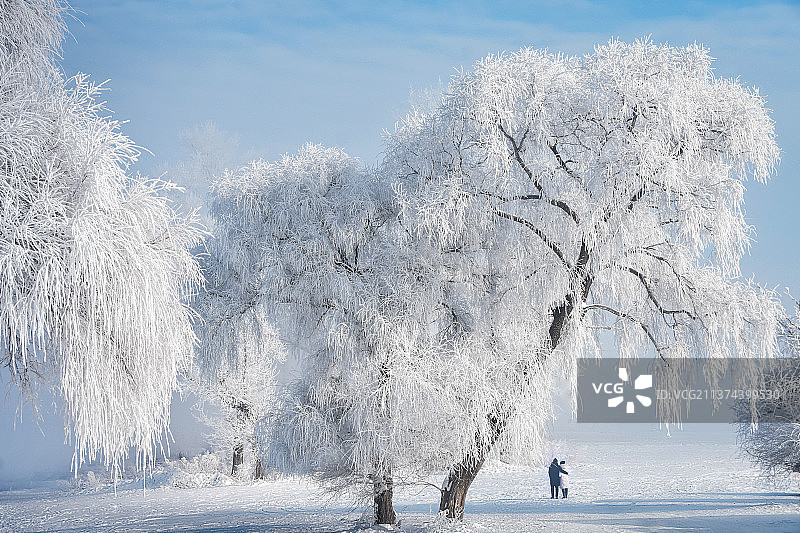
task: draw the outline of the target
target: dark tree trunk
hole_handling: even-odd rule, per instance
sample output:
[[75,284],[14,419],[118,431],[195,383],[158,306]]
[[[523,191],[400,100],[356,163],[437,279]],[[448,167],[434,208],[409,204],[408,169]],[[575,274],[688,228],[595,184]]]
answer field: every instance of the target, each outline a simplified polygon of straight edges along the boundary
[[481,453],[479,457],[469,457],[451,468],[445,480],[441,493],[440,508],[440,512],[446,511],[446,517],[462,521],[463,517],[466,497],[468,489],[483,465],[485,460],[485,453]]
[[393,508],[392,497],[393,499],[393,481],[391,475],[385,475],[381,476],[376,476],[373,482],[374,486],[374,500],[375,524],[396,524],[396,514]]
[[[488,422],[490,433],[484,441],[480,435],[476,436],[478,451],[469,455],[450,469],[443,485],[440,503],[440,512],[445,511],[448,518],[462,521],[467,491],[483,465],[488,454],[502,435],[509,420],[513,415],[513,411],[497,411],[490,415]],[[576,295],[567,294],[564,301],[552,309],[552,318],[548,331],[551,343],[549,353],[557,347],[561,339],[566,324],[571,317],[576,304]],[[574,268],[574,274],[582,280],[582,287],[577,297],[585,302],[594,279],[586,271],[589,256],[589,248],[583,241]],[[543,363],[543,360],[536,363],[535,367]]]
[[233,452],[232,475],[236,475],[244,461],[244,443],[238,443],[234,445]]
[[467,492],[471,484],[477,476],[485,461],[486,457],[502,434],[511,413],[503,413],[491,416],[489,420],[489,433],[485,440],[477,436],[477,451],[469,455],[450,469],[441,489],[440,512],[445,511],[448,518],[462,521]]
[[264,479],[266,476],[264,467],[263,467],[261,459],[259,458],[256,462],[254,475],[254,479]]

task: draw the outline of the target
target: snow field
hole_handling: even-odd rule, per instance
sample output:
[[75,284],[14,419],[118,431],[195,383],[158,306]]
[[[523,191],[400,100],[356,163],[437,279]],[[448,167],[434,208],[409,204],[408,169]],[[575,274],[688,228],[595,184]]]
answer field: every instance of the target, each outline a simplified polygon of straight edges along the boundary
[[[394,502],[404,532],[524,532],[528,531],[607,532],[679,531],[684,532],[800,532],[800,498],[796,482],[788,491],[768,486],[745,460],[734,442],[658,436],[602,441],[578,432],[552,444],[553,452],[566,459],[571,481],[569,500],[550,500],[545,468],[518,468],[496,460],[487,466],[471,488],[463,524],[449,524],[437,517],[438,495],[430,486],[398,486]],[[381,531],[368,523],[369,512],[342,497],[327,496],[315,483],[299,478],[276,479],[247,485],[194,478],[198,484],[217,485],[182,489],[172,485],[181,477],[160,472],[147,481],[150,486],[163,485],[143,491],[139,480],[119,483],[116,497],[108,483],[84,488],[65,481],[25,490],[0,493],[0,529],[3,533],[20,531],[55,532],[110,531],[126,532],[187,531],[218,533],[278,531],[295,533]],[[427,480],[438,485],[444,477],[440,474]]]

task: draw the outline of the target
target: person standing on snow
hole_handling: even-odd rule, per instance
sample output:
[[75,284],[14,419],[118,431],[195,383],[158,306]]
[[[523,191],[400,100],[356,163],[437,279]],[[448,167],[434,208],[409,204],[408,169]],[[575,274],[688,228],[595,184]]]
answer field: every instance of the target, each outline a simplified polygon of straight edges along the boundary
[[560,479],[560,474],[569,474],[559,465],[557,457],[556,459],[555,457],[549,467],[548,472],[550,481],[551,491],[551,499],[558,499],[561,480]]
[[[560,474],[560,486],[562,493],[564,499],[566,499],[568,494],[569,482],[569,476],[567,472],[562,470],[564,472]],[[560,461],[560,465],[565,465],[565,461]],[[562,469],[565,467],[561,466]]]

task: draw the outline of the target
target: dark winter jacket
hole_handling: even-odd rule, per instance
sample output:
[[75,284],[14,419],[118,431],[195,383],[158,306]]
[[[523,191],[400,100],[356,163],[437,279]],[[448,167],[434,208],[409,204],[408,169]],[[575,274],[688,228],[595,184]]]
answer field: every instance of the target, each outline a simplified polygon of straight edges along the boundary
[[556,459],[550,464],[549,469],[549,476],[551,485],[559,485],[560,481],[560,473],[568,474],[558,463]]

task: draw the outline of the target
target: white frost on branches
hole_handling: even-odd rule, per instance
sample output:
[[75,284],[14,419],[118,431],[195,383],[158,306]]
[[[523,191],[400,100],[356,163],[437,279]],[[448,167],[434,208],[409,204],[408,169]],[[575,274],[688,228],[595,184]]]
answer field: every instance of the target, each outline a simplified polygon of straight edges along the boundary
[[[642,41],[627,43],[612,41],[584,57],[568,57],[531,49],[487,58],[452,79],[436,110],[411,113],[390,137],[384,173],[395,178],[402,222],[415,239],[436,247],[443,258],[439,292],[452,297],[439,300],[436,339],[442,340],[458,325],[462,343],[482,347],[467,359],[488,358],[501,381],[477,380],[473,397],[478,403],[454,395],[451,410],[464,409],[477,432],[463,441],[453,461],[477,462],[501,435],[512,441],[540,426],[517,422],[518,407],[550,401],[540,393],[552,371],[541,367],[553,359],[572,376],[576,357],[600,352],[600,331],[613,333],[620,356],[634,356],[651,349],[671,366],[688,357],[708,357],[707,375],[713,380],[728,357],[764,357],[776,352],[775,328],[781,310],[774,295],[739,280],[739,259],[749,246],[751,231],[742,214],[746,179],[767,180],[779,158],[772,122],[757,91],[743,88],[735,81],[714,78],[708,51],[699,46],[673,47]],[[661,404],[664,420],[677,422],[680,406]]]
[[[236,214],[224,200],[218,198],[211,207],[216,235],[206,241],[207,253],[201,255],[206,284],[195,304],[200,319],[196,324],[199,339],[196,370],[192,376],[195,387],[203,399],[222,407],[223,417],[217,419],[200,406],[204,421],[213,428],[212,444],[225,449],[234,449],[234,463],[238,460],[236,455],[248,451],[246,472],[252,472],[260,452],[260,439],[255,430],[258,423],[272,407],[275,397],[275,379],[279,365],[285,361],[285,349],[267,314],[262,297],[249,280],[246,265],[231,263],[236,258],[247,235],[242,233],[236,222]],[[234,465],[234,473],[239,472],[238,465]]]
[[[205,316],[207,321],[200,334],[201,345],[198,369],[195,387],[202,399],[199,405],[200,419],[212,429],[210,441],[213,446],[233,453],[233,465],[232,474],[249,477],[262,477],[264,473],[261,464],[262,438],[256,430],[259,423],[274,408],[277,367],[285,358],[285,350],[275,330],[266,322],[259,318],[252,320],[243,314],[238,317]],[[221,410],[221,415],[207,408],[207,403]],[[219,347],[220,351],[215,352],[214,347]]]
[[[356,480],[373,480],[377,491],[390,488],[393,476],[424,475],[443,467],[451,470],[442,494],[476,474],[489,452],[524,453],[537,450],[550,412],[552,380],[561,373],[574,381],[577,357],[600,352],[601,335],[612,334],[622,357],[653,350],[673,372],[689,357],[706,357],[705,375],[713,385],[729,358],[773,356],[780,306],[772,293],[740,280],[739,260],[752,238],[742,212],[746,179],[766,181],[778,160],[772,122],[757,91],[712,76],[709,53],[700,46],[675,47],[613,41],[584,57],[567,57],[529,49],[480,61],[473,70],[453,77],[436,107],[411,113],[388,139],[384,164],[373,173],[339,150],[311,145],[274,163],[257,161],[217,182],[214,215],[223,230],[217,234],[220,296],[232,314],[252,313],[253,331],[274,324],[293,359],[298,375],[265,423],[270,463],[344,486]],[[664,421],[679,421],[681,405],[660,404]],[[745,369],[743,380],[760,380],[755,369]],[[223,351],[237,344],[226,340],[214,350]]]
[[321,479],[365,479],[391,471],[387,422],[391,416],[386,397],[387,377],[384,312],[386,295],[384,227],[391,216],[389,190],[355,160],[339,150],[307,145],[297,154],[274,163],[256,162],[216,183],[214,208],[218,220],[225,220],[227,230],[218,238],[227,239],[225,256],[237,279],[271,316],[292,355],[297,379],[288,387],[267,430],[268,461],[280,469],[314,474]]
[[800,317],[797,313],[800,308],[795,301],[797,307],[795,317],[784,317],[781,322],[780,333],[780,347],[784,358],[777,359],[768,366],[764,378],[763,390],[768,393],[751,401],[741,400],[734,405],[737,416],[739,442],[744,451],[756,465],[760,467],[765,475],[780,478],[800,474]]
[[179,216],[166,201],[165,192],[171,184],[126,175],[139,151],[119,130],[119,124],[106,118],[107,110],[96,100],[101,88],[80,75],[65,81],[54,61],[63,33],[64,3],[47,0],[6,2],[0,12],[0,235],[0,359],[18,385],[30,392],[52,373],[63,401],[67,430],[75,438],[75,466],[87,458],[94,460],[98,453],[116,469],[130,446],[135,446],[143,459],[151,458],[167,429],[170,401],[178,369],[191,355],[194,336],[183,297],[201,282],[200,272],[189,250],[200,237],[190,217]]

